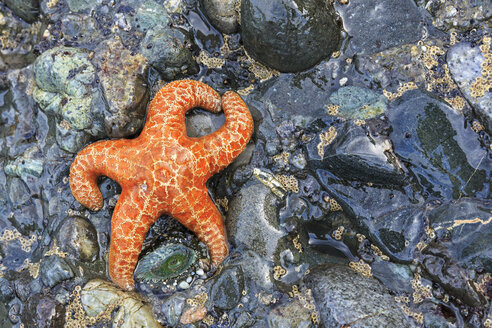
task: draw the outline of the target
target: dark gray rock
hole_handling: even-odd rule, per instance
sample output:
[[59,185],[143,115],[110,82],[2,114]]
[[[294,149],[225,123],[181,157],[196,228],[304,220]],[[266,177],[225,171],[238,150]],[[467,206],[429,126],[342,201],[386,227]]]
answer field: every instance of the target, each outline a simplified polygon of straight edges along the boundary
[[68,217],[61,225],[58,232],[58,241],[61,249],[71,255],[76,259],[86,262],[93,262],[97,257],[99,253],[99,247],[97,239],[97,231],[90,221],[81,217]]
[[343,325],[349,325],[354,328],[387,327],[416,327],[413,321],[406,316],[398,303],[394,300],[394,296],[389,293],[391,292],[373,278],[363,276],[345,266],[320,266],[312,270],[304,280],[306,284],[312,291],[317,310],[320,315],[320,322],[326,327],[339,327]]
[[29,23],[33,23],[37,18],[39,14],[39,0],[2,0],[15,14],[24,20]]
[[158,311],[153,310],[159,314],[163,315],[166,319],[169,325],[176,326],[179,322],[180,317],[186,302],[186,298],[184,294],[179,292],[173,294],[164,301]]
[[484,270],[487,272],[492,272],[492,246],[489,239],[492,238],[492,230],[491,219],[492,201],[469,198],[462,198],[462,199],[443,204],[430,212],[428,216],[431,227],[434,229],[437,237],[436,241],[429,246],[431,248],[436,247],[444,254],[454,262],[465,268],[476,270]]
[[42,260],[40,267],[40,272],[41,282],[48,287],[52,287],[63,281],[74,277],[73,271],[70,267],[66,262],[66,261],[58,256],[51,256]]
[[[469,43],[461,42],[452,47],[447,53],[446,59],[453,79],[456,82],[466,98],[473,106],[489,134],[492,134],[492,92],[489,90],[478,91],[483,87],[474,86],[478,78],[482,79],[482,65],[484,65],[485,59],[484,54],[478,46],[473,46]],[[484,90],[487,87],[483,86]]]
[[477,135],[470,127],[465,124],[464,117],[455,111],[445,103],[427,94],[417,90],[412,90],[404,94],[400,99],[396,100],[388,111],[388,116],[392,130],[390,137],[393,143],[395,153],[407,167],[413,182],[420,188],[433,196],[447,200],[459,198],[463,196],[490,197],[491,182],[490,177],[490,168],[492,168],[492,161],[478,139]]
[[223,310],[231,310],[238,304],[241,298],[242,292],[244,289],[244,283],[243,272],[239,266],[233,266],[231,267],[225,268],[215,280],[210,290],[210,297],[213,305]]
[[10,282],[6,279],[2,277],[1,279],[0,277],[0,303],[5,304],[9,303],[10,301],[14,296],[14,291]]
[[238,195],[231,200],[227,214],[226,226],[230,242],[238,247],[243,246],[254,251],[255,253],[268,260],[272,260],[272,257],[277,247],[278,242],[283,235],[279,228],[278,216],[275,206],[276,196],[264,184],[257,183],[241,189]]
[[319,168],[327,169],[338,177],[344,179],[378,184],[387,186],[394,185],[402,185],[404,180],[404,176],[395,163],[391,163],[385,152],[390,146],[389,142],[385,144],[380,143],[376,143],[368,137],[364,129],[350,122],[329,126],[322,127],[322,123],[318,120],[313,125],[323,130],[323,133],[330,131],[334,131],[335,137],[332,142],[322,148],[321,155],[319,150],[321,140],[319,135],[310,142],[306,147],[308,155],[309,166],[311,170],[315,170]]
[[231,34],[236,32],[238,28],[238,18],[239,14],[236,10],[236,6],[239,0],[201,0],[201,5],[202,3],[204,13],[214,26],[221,32],[225,34]]
[[165,80],[173,80],[178,76],[194,74],[198,72],[198,66],[194,60],[190,49],[192,45],[192,41],[188,33],[180,29],[167,27],[159,27],[148,31],[141,43],[141,53],[148,60],[151,65],[159,71]]
[[96,20],[92,17],[84,15],[76,14],[70,14],[63,17],[61,21],[61,30],[63,34],[65,40],[69,41],[72,45],[85,45],[89,46],[101,39],[101,31]]
[[26,306],[23,310],[22,315],[22,322],[27,326],[43,328],[52,328],[63,327],[65,320],[65,307],[48,295],[37,294],[29,298]]
[[241,22],[242,38],[246,49],[253,58],[264,64],[282,72],[296,72],[305,70],[313,66],[337,50],[340,37],[340,31],[335,21],[335,14],[331,3],[319,0],[276,0],[272,1],[250,0],[243,0],[241,4]]
[[389,48],[403,44],[415,42],[422,38],[422,24],[425,18],[424,11],[417,7],[413,0],[350,0],[347,5],[342,5],[335,1],[335,6],[342,18],[344,27],[350,36],[350,43],[353,51],[359,55],[376,53]]

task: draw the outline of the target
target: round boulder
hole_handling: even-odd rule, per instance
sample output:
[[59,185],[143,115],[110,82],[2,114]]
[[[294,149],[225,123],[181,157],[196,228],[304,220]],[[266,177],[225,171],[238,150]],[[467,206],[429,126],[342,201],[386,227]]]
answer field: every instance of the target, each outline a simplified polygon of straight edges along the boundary
[[323,0],[275,0],[271,1],[255,0],[243,0],[241,4],[241,24],[243,41],[246,49],[253,58],[266,65],[282,72],[296,72],[305,70],[313,66],[328,56],[338,48],[340,36],[340,31],[335,21],[335,13],[331,4]]

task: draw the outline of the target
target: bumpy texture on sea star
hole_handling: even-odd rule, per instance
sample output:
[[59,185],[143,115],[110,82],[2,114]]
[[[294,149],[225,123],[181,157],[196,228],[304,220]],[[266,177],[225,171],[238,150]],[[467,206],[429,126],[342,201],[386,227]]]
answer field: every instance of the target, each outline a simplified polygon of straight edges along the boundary
[[[84,206],[96,212],[103,207],[103,197],[97,185],[97,178],[102,175],[107,176],[119,183],[122,188],[122,192],[114,210],[111,227],[111,239],[109,257],[109,268],[111,279],[123,289],[130,290],[134,288],[133,274],[145,236],[152,224],[163,214],[171,216],[197,235],[207,245],[212,261],[212,267],[216,268],[228,254],[225,227],[220,213],[207,192],[206,182],[211,176],[227,166],[244,150],[252,134],[253,124],[251,115],[242,99],[235,92],[226,92],[222,97],[210,87],[203,83],[189,80],[171,82],[160,90],[150,104],[144,128],[138,138],[102,141],[92,144],[80,151],[73,162],[70,172],[70,187],[75,198]],[[200,107],[212,112],[219,112],[222,106],[225,116],[225,124],[214,133],[203,137],[193,138],[187,136],[185,126],[185,112],[195,107]]]

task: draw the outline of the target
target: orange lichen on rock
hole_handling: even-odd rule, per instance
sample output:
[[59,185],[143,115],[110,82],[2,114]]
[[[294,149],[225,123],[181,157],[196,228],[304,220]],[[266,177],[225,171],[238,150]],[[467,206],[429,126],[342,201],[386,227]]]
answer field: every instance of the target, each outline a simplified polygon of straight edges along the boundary
[[[216,268],[228,254],[225,227],[220,213],[209,196],[205,183],[210,177],[230,164],[245,148],[252,134],[253,122],[251,115],[242,99],[235,92],[226,92],[222,97],[208,85],[197,81],[183,80],[169,83],[160,90],[150,104],[144,128],[138,138],[102,141],[92,144],[80,151],[72,164],[70,172],[70,187],[75,198],[84,206],[96,212],[103,207],[103,197],[97,185],[97,178],[103,174],[118,182],[122,188],[122,192],[114,210],[111,227],[111,241],[109,255],[109,268],[111,279],[120,287],[127,290],[134,289],[133,273],[146,234],[153,223],[163,214],[173,217],[194,233],[208,246],[212,261],[212,268]],[[194,138],[186,136],[185,113],[196,106],[215,113],[223,109],[225,116],[225,123],[220,129],[204,137]]]

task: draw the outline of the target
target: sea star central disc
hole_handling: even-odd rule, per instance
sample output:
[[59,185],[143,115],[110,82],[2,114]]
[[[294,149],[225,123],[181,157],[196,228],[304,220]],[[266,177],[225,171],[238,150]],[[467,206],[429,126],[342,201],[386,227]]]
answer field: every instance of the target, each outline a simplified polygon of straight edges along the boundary
[[[211,176],[227,166],[244,150],[252,134],[253,122],[251,115],[242,99],[235,92],[226,92],[222,97],[208,85],[197,81],[183,80],[170,83],[162,88],[150,103],[144,128],[138,138],[102,141],[91,144],[79,152],[71,166],[70,175],[70,187],[75,198],[84,206],[96,212],[103,207],[103,197],[97,185],[97,178],[103,174],[118,182],[123,189],[114,211],[111,224],[111,239],[109,255],[109,268],[111,279],[123,289],[130,290],[134,288],[133,274],[144,239],[152,224],[163,214],[171,216],[193,232],[207,245],[212,261],[212,267],[216,268],[228,254],[225,228],[221,215],[207,192],[206,182]],[[225,124],[212,134],[198,138],[187,137],[185,126],[185,112],[195,107],[200,107],[212,112],[225,111]]]

